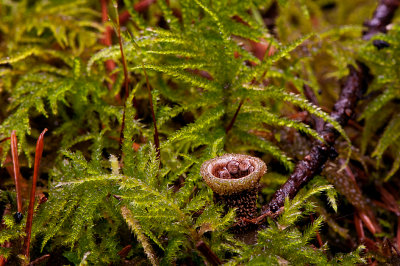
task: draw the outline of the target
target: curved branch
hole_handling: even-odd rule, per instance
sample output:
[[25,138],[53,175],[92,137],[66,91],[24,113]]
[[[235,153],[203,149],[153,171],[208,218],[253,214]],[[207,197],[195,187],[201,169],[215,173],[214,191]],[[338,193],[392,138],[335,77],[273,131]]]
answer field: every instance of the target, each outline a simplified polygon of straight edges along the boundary
[[[292,199],[303,186],[312,179],[315,175],[319,173],[326,162],[330,158],[335,158],[337,154],[333,147],[338,134],[331,124],[325,123],[321,133],[327,144],[316,142],[309,153],[304,159],[297,164],[294,171],[286,182],[277,190],[268,204],[262,208],[262,215],[271,212],[276,212],[283,206],[286,197]],[[371,79],[368,68],[363,63],[358,63],[358,69],[349,65],[349,73],[343,86],[339,99],[334,106],[331,116],[334,119],[343,127],[345,126],[352,115],[359,99],[367,89],[368,83]],[[372,19],[364,24],[368,28],[363,34],[363,39],[367,40],[375,34],[379,32],[386,32],[386,26],[390,23],[399,4],[398,0],[381,0],[375,11]]]

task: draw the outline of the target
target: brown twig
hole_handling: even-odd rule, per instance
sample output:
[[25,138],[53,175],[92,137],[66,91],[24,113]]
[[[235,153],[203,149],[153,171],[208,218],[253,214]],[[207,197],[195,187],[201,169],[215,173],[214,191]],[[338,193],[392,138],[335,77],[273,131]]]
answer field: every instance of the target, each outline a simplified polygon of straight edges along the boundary
[[30,263],[29,262],[29,266],[37,265],[41,263],[49,258],[50,258],[50,254],[45,254],[47,255],[44,255],[36,259]]
[[13,164],[14,178],[16,190],[17,202],[17,210],[20,215],[22,215],[22,203],[20,183],[20,172],[18,156],[18,146],[17,141],[16,132],[14,129],[11,134],[11,149]]
[[[124,79],[125,97],[128,98],[129,94],[129,79],[127,65],[126,59],[124,53],[122,41],[120,25],[119,21],[118,6],[117,2],[113,2],[115,3],[116,23],[117,31],[117,35],[119,43],[120,50],[122,63],[123,65]],[[123,117],[122,120],[120,136],[119,142],[119,146],[120,150],[121,150],[123,138],[123,133],[125,125],[126,102],[127,101],[124,101]]]
[[232,128],[239,112],[241,108],[241,107],[243,104],[245,99],[242,99],[239,104],[235,113],[226,129],[226,134],[228,134],[228,133]]
[[128,254],[131,249],[132,249],[132,245],[128,245],[126,246],[120,250],[117,254],[122,258],[125,258]]
[[152,98],[151,89],[149,82],[147,73],[145,69],[143,61],[142,62],[142,66],[144,73],[146,81],[146,83],[148,91],[149,100],[153,123],[154,129],[154,141],[157,153],[158,159],[162,158],[161,157],[160,147],[158,130],[157,129],[156,117],[155,116],[154,107]]
[[365,22],[364,24],[367,28],[367,30],[363,32],[363,39],[368,40],[374,35],[378,33],[387,33],[387,25],[390,24],[397,9],[400,3],[399,0],[381,0],[378,5],[374,12],[373,17],[371,20]]
[[[292,199],[302,187],[318,173],[330,157],[335,157],[333,146],[338,134],[331,124],[325,124],[321,133],[326,143],[316,142],[307,156],[297,164],[294,171],[285,184],[284,184],[277,190],[268,204],[262,208],[262,214],[272,210],[274,212],[284,205],[285,197]],[[358,63],[358,71],[354,66],[349,66],[349,73],[342,89],[339,99],[334,106],[331,117],[339,123],[342,127],[346,125],[351,116],[353,115],[354,109],[359,99],[366,90],[370,77],[367,67],[361,63]],[[366,24],[368,30],[363,33],[363,38],[367,39],[378,31],[385,32],[386,26],[391,20],[394,12],[398,5],[398,1],[392,1],[382,0],[374,13],[373,19]]]
[[[105,29],[103,37],[101,40],[102,43],[107,46],[111,46],[112,44],[112,38],[111,40],[112,33],[112,29],[110,26],[106,26]],[[104,24],[108,21],[109,15],[108,17],[107,0],[101,0],[102,21]],[[116,67],[116,63],[112,60],[107,60],[105,63],[106,68],[108,72],[112,72],[115,68]],[[111,77],[111,81],[115,82],[116,76],[114,73]],[[116,101],[120,101],[120,94],[116,95]],[[109,89],[111,89],[112,85],[113,84],[108,84]]]
[[37,141],[36,148],[35,161],[34,168],[34,172],[32,180],[32,184],[30,196],[30,200],[28,210],[25,232],[26,233],[24,241],[23,251],[26,258],[29,258],[30,243],[33,218],[34,206],[35,200],[36,186],[39,169],[40,165],[40,161],[42,156],[43,148],[43,143],[44,135],[48,130],[49,129],[45,128],[40,135]]
[[222,263],[222,262],[218,257],[208,246],[204,241],[200,240],[196,245],[197,250],[204,256],[211,265],[221,265]]

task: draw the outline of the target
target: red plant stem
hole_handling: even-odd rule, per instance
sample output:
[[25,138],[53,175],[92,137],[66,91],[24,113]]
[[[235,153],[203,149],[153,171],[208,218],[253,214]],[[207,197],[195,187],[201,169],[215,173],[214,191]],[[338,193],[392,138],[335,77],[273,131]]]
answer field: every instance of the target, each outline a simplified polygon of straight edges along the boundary
[[[318,231],[316,231],[316,236],[319,246],[320,249],[323,245],[323,242],[321,237]],[[314,217],[312,213],[310,216],[310,218],[312,223],[314,223]]]
[[40,161],[42,156],[43,148],[43,143],[44,135],[48,130],[49,129],[45,128],[40,135],[37,141],[35,157],[34,172],[32,180],[32,184],[30,196],[30,200],[28,210],[25,232],[26,233],[24,241],[24,254],[28,259],[29,257],[30,243],[33,218],[34,206],[35,200],[36,186],[39,169],[40,165]]
[[122,258],[125,258],[128,254],[131,249],[132,249],[132,245],[128,245],[126,246],[120,250],[117,254]]
[[226,129],[226,134],[228,134],[228,133],[232,128],[239,112],[241,108],[241,107],[243,104],[245,99],[242,99],[240,102],[238,107],[233,117],[232,118],[232,119]]
[[17,141],[16,132],[14,129],[11,134],[11,150],[13,163],[14,177],[15,185],[16,189],[17,203],[17,211],[22,214],[22,206],[21,191],[19,179],[20,175],[19,161],[18,158],[18,146]]
[[354,221],[357,234],[359,238],[359,243],[362,243],[364,241],[365,237],[365,235],[362,222],[357,213],[355,213],[354,216]]
[[222,263],[222,262],[218,257],[208,246],[204,241],[200,240],[196,245],[197,250],[199,250],[202,255],[206,258],[211,265],[221,265]]
[[[124,78],[125,97],[128,98],[129,96],[129,78],[126,59],[124,53],[122,41],[120,25],[119,20],[118,8],[118,4],[115,2],[116,19],[117,23],[116,22],[117,28],[117,32],[120,50],[122,63],[123,64]],[[123,119],[122,120],[120,136],[119,143],[120,150],[121,150],[123,138],[123,133],[125,125],[126,102],[127,101],[124,101]],[[136,102],[134,98],[134,105],[136,109],[137,110],[138,110]]]
[[[149,6],[155,2],[155,0],[143,0],[134,4],[134,10],[140,13],[146,11],[149,7]],[[124,24],[128,21],[130,17],[130,13],[128,11],[124,11],[120,14],[119,19],[119,23],[123,25]]]
[[377,230],[371,220],[365,212],[359,211],[358,214],[360,218],[366,226],[371,233],[374,234],[378,231]]
[[[103,38],[101,40],[102,43],[107,46],[111,46],[112,44],[112,38],[111,40],[112,33],[112,29],[110,26],[106,26]],[[107,23],[108,19],[107,0],[101,0],[102,20],[103,25],[106,21]],[[112,60],[107,60],[105,63],[106,68],[108,72],[112,72],[115,68],[116,67],[116,63]],[[115,82],[116,78],[116,76],[114,73],[111,77],[111,81]],[[119,94],[116,95],[116,100],[119,102],[121,100]],[[109,89],[111,90],[112,86],[111,84],[108,84]]]
[[154,140],[156,148],[158,158],[160,159],[161,158],[160,151],[159,135],[158,133],[155,115],[152,98],[151,89],[148,78],[147,73],[144,67],[143,60],[142,62],[142,66],[146,80],[146,84],[147,86],[150,104],[150,107],[153,121],[154,131]]
[[398,216],[397,219],[397,237],[396,235],[397,245],[398,249],[400,249],[400,216]]
[[[0,266],[2,266],[6,265],[7,261],[7,259],[2,256],[0,256]],[[1,247],[9,248],[11,246],[10,242],[5,241],[4,244],[1,245]]]

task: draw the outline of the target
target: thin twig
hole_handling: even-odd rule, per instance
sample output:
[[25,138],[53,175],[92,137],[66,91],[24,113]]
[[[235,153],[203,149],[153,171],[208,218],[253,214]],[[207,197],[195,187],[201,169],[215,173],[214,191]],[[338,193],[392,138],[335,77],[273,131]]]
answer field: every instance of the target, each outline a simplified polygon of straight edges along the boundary
[[[118,38],[122,63],[123,64],[124,80],[125,95],[126,99],[129,97],[129,79],[127,65],[126,59],[124,53],[122,41],[120,25],[119,20],[118,7],[118,3],[115,1],[113,1],[114,6],[116,15],[117,36]],[[124,101],[123,117],[122,120],[120,136],[119,143],[119,148],[121,151],[123,138],[124,138],[123,133],[125,125],[126,102],[127,101]]]
[[45,128],[38,138],[36,146],[35,161],[34,168],[34,172],[32,180],[32,184],[30,196],[30,200],[29,204],[26,225],[25,230],[24,249],[23,247],[24,253],[23,253],[28,259],[29,257],[30,243],[33,218],[34,206],[35,200],[36,186],[39,169],[40,165],[40,161],[42,157],[43,147],[43,143],[44,135],[48,130],[49,129]]
[[154,140],[158,158],[160,159],[161,157],[160,148],[159,137],[156,120],[155,115],[153,102],[152,98],[151,89],[148,78],[147,73],[145,69],[143,61],[142,62],[142,66],[144,73],[146,81],[146,85],[147,85],[149,99],[151,112],[152,116],[153,123],[154,129]]
[[30,263],[29,262],[29,266],[32,266],[37,265],[43,262],[49,258],[50,258],[50,254],[45,254],[47,255],[44,255],[36,259]]
[[204,241],[200,240],[196,245],[197,250],[204,256],[211,265],[221,265],[222,263],[222,262],[219,258],[210,248]]
[[[103,37],[101,40],[102,43],[107,46],[111,46],[112,44],[112,38],[111,40],[112,33],[112,29],[110,26],[106,26],[104,32]],[[107,0],[101,0],[102,21],[103,25],[104,24],[109,20],[107,5]],[[116,67],[116,63],[112,60],[107,60],[105,63],[106,68],[108,72],[112,72],[115,68]],[[115,73],[111,76],[111,80],[115,83],[116,77]],[[120,103],[121,99],[119,94],[117,94],[115,98]],[[109,90],[113,89],[112,88],[112,84],[108,84]]]
[[21,215],[22,213],[22,200],[21,196],[20,179],[20,172],[18,156],[18,145],[17,141],[16,132],[14,129],[11,134],[11,149],[13,164],[14,178],[16,190],[17,202],[17,210]]
[[232,118],[232,119],[226,129],[226,134],[228,134],[228,133],[232,128],[239,112],[241,108],[241,107],[243,104],[245,99],[242,99],[239,104],[237,109],[233,117]]

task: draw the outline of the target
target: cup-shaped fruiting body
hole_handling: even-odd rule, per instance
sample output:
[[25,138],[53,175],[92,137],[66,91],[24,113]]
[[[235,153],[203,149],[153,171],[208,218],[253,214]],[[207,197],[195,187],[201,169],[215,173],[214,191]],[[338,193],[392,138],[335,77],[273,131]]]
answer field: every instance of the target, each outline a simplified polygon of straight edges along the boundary
[[251,219],[255,217],[257,213],[256,205],[258,194],[259,179],[266,173],[267,168],[264,162],[259,158],[238,154],[225,154],[225,155],[211,159],[203,163],[201,167],[201,174],[204,180],[213,191],[217,201],[222,200],[227,208],[236,208],[237,217]]

